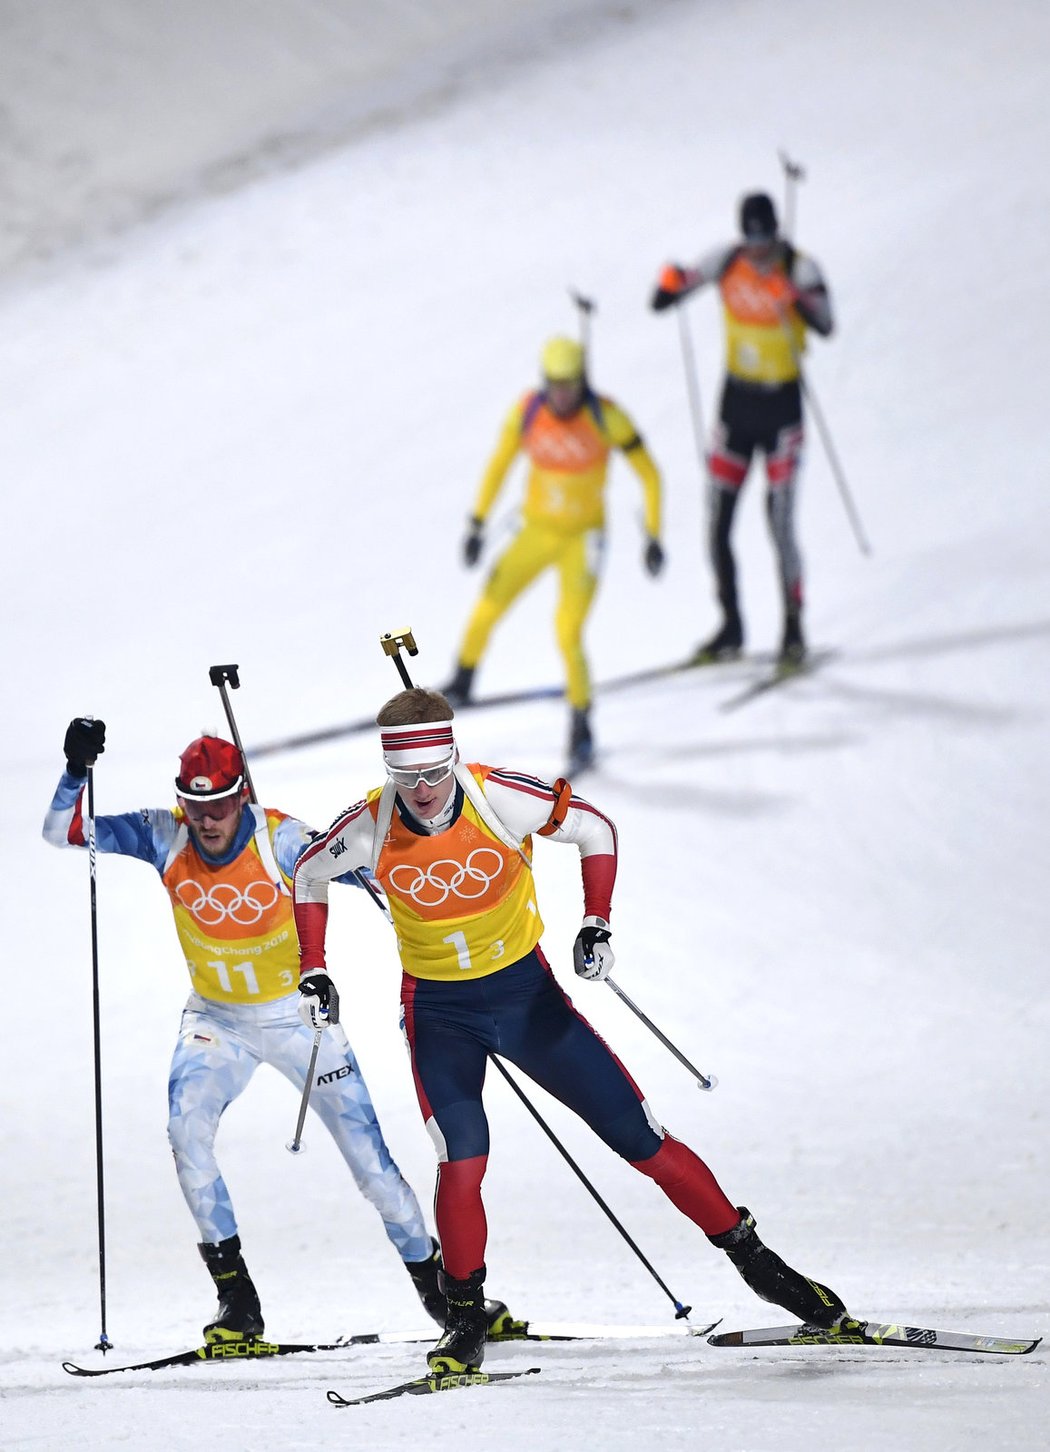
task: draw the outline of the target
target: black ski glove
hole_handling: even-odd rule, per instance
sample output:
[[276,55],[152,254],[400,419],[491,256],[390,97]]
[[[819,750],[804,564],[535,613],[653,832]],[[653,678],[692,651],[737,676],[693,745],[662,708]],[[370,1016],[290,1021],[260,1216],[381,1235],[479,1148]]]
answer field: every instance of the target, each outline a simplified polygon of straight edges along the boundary
[[63,747],[67,763],[67,769],[73,777],[86,778],[88,765],[93,765],[98,756],[104,752],[105,722],[90,718],[76,718],[70,722],[66,732]]
[[315,1031],[327,1025],[337,1024],[339,1020],[339,996],[337,988],[327,972],[321,969],[313,969],[302,974],[299,984],[299,990],[302,997],[299,1006],[299,1015],[306,1026]]
[[662,269],[657,286],[650,297],[650,307],[655,311],[662,311],[682,301],[689,288],[689,276],[684,268],[677,264],[669,263]]
[[577,975],[588,980],[604,980],[613,968],[615,959],[610,943],[610,933],[607,921],[597,916],[587,916],[575,941],[574,948],[574,968]]
[[661,573],[665,563],[665,553],[659,540],[655,537],[648,537],[643,557],[645,568],[650,576],[655,577]]
[[470,568],[474,567],[477,563],[483,547],[483,522],[476,517],[470,517],[468,531],[464,540],[462,550],[464,562]]

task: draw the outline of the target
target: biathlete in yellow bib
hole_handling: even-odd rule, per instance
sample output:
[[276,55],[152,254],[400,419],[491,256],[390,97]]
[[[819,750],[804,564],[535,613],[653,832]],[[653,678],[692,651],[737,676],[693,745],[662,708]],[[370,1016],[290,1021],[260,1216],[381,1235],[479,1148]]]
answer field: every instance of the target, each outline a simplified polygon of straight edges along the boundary
[[799,665],[805,658],[803,569],[795,531],[795,506],[804,435],[800,370],[808,329],[828,337],[834,328],[829,293],[819,265],[779,236],[775,206],[765,193],[744,196],[740,209],[741,241],[718,247],[690,267],[667,264],[650,302],[657,312],[677,303],[706,283],[715,282],[721,294],[726,342],[726,370],[717,420],[707,455],[709,552],[723,618],[716,632],[696,650],[698,663],[734,658],[741,650],[745,637],[731,537],[734,514],[755,452],[764,454],[767,481],[766,510],[777,559],[783,606],[780,660],[784,666]]
[[[617,861],[617,835],[611,819],[561,780],[553,786],[526,773],[461,762],[452,728],[453,711],[443,694],[414,687],[393,697],[377,715],[387,781],[337,818],[297,862],[293,891],[301,957],[304,1015],[311,1024],[338,1013],[338,993],[325,958],[329,881],[346,869],[371,869],[389,897],[402,969],[401,1002],[416,1094],[439,1161],[435,1213],[444,1256],[447,1314],[444,1333],[427,1357],[433,1370],[456,1372],[481,1364],[485,1340],[484,1286],[487,1225],[481,1190],[490,1147],[482,1094],[489,1055],[507,1059],[581,1117],[609,1147],[645,1175],[727,1255],[752,1290],[803,1320],[831,1326],[846,1310],[836,1294],[792,1269],[758,1239],[751,1213],[731,1203],[702,1159],[667,1132],[624,1066],[576,1009],[550,969],[540,944],[543,928],[532,869],[533,836],[578,848],[582,872],[583,922],[572,949],[575,971],[582,979],[603,979],[613,966],[609,919]],[[525,1215],[543,1213],[543,1190],[537,1186],[537,1202]]]
[[444,690],[454,706],[470,702],[476,671],[495,625],[519,596],[548,567],[559,576],[554,630],[565,667],[571,717],[569,754],[578,764],[589,760],[593,750],[591,681],[582,634],[600,580],[605,526],[605,490],[611,452],[620,450],[637,475],[644,493],[645,567],[655,577],[665,564],[661,536],[661,481],[659,471],[631,418],[614,400],[594,393],[586,376],[584,347],[572,338],[554,337],[542,349],[542,386],[525,394],[510,410],[482,479],[463,546],[465,564],[475,566],[482,551],[486,523],[514,460],[524,452],[529,465],[519,530],[495,562],[463,634],[454,675]]
[[[259,1297],[244,1260],[232,1203],[215,1155],[215,1138],[222,1116],[263,1062],[272,1065],[302,1092],[314,1038],[299,1014],[299,948],[292,909],[291,882],[295,864],[317,834],[302,822],[279,811],[251,804],[241,752],[232,742],[205,735],[190,743],[180,758],[175,807],[95,817],[96,850],[137,858],[155,868],[167,890],[192,986],[170,1066],[168,1132],[178,1179],[200,1237],[199,1249],[219,1293],[218,1313],[203,1331],[208,1342],[236,1342],[261,1337],[265,1326]],[[440,1258],[413,1191],[389,1153],[365,1082],[344,1030],[334,1022],[320,1039],[310,1102],[334,1140],[362,1194],[373,1204],[427,1311],[443,1324],[447,1307],[439,1284]],[[64,745],[67,762],[44,823],[44,839],[58,847],[86,845],[83,799],[87,768],[104,749],[105,723],[80,717],[69,724]],[[501,1303],[489,1302],[492,1318],[507,1314]],[[140,971],[148,973],[147,952]]]

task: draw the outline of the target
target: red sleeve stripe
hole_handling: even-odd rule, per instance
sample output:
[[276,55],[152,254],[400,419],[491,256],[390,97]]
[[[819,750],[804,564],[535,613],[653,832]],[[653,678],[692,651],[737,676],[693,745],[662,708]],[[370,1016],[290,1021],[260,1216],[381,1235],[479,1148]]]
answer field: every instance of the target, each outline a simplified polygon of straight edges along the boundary
[[67,832],[67,840],[71,845],[80,846],[85,846],[85,838],[83,824],[82,806],[84,793],[83,788],[78,795]]
[[618,838],[616,826],[609,818],[590,803],[574,795],[571,800],[570,806],[598,817],[607,825],[612,835],[614,844],[614,850],[618,850]]
[[539,779],[526,774],[511,772],[504,769],[492,769],[489,774],[489,779],[531,795],[549,799],[553,797],[553,789],[551,785]]

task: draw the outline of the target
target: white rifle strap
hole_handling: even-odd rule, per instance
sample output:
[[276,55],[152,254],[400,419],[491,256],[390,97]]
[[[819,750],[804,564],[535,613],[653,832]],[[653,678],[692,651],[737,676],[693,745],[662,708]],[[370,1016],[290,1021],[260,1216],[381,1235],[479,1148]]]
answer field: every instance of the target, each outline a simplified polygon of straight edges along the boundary
[[370,867],[373,875],[375,875],[382,848],[390,826],[396,793],[396,786],[389,778],[384,784],[379,797],[376,820],[373,835]]
[[184,819],[178,826],[162,870],[162,875],[167,872],[176,858],[185,847],[189,839],[189,829]]
[[255,844],[261,862],[270,878],[282,894],[290,896],[290,890],[276,860],[265,812],[261,806],[252,805],[251,810],[256,820]]
[[497,839],[510,849],[517,852],[530,871],[532,864],[522,845],[521,840],[512,833],[499,818],[471,773],[462,763],[457,762],[454,769],[454,775],[481,819]]

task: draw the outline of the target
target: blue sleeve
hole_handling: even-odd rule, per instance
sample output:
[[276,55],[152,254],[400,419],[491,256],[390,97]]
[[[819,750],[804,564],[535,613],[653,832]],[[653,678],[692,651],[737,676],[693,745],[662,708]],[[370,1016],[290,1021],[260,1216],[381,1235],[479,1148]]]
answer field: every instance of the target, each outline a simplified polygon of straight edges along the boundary
[[[95,815],[95,845],[99,852],[130,856],[149,863],[161,872],[178,829],[178,821],[173,812],[162,809],[144,809],[137,812],[115,815]],[[63,773],[45,818],[42,835],[51,845],[83,847],[88,844],[83,813],[83,797],[86,785],[85,779],[74,777],[68,771]]]

